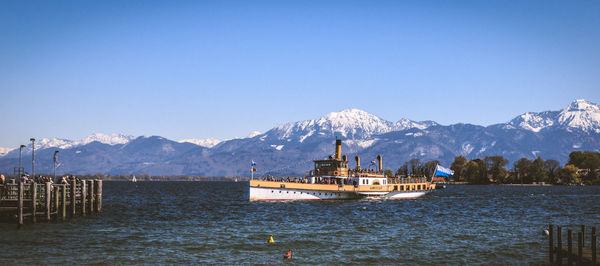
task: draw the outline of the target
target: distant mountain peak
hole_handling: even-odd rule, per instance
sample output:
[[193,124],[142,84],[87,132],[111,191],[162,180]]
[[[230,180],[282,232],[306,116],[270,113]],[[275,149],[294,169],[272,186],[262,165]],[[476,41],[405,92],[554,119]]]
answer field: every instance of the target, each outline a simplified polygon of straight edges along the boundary
[[217,139],[211,138],[207,138],[209,139],[188,139],[180,140],[179,143],[183,143],[185,142],[194,144],[200,146],[208,148],[211,148],[222,142],[222,141]]
[[560,111],[531,112],[527,112],[515,118],[505,125],[506,128],[518,128],[528,130],[534,132],[539,132],[544,129],[558,127],[566,128],[568,130],[579,129],[588,132],[593,132],[600,133],[600,106],[589,101],[580,99],[574,101],[567,107]]
[[253,131],[246,137],[248,138],[252,138],[254,137],[263,134],[259,131]]
[[557,119],[560,124],[569,128],[578,128],[584,131],[600,133],[600,106],[596,104],[583,99],[579,99],[574,101],[566,108],[561,111]]

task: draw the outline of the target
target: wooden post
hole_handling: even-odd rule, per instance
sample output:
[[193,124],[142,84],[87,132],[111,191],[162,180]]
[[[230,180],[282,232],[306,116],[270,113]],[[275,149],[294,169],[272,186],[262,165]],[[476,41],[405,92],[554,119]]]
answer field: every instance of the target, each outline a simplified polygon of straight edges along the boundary
[[94,205],[94,201],[96,193],[95,192],[94,180],[89,180],[89,195],[89,206],[90,214],[92,214],[95,212]]
[[52,195],[51,190],[51,186],[50,182],[46,182],[45,185],[45,190],[46,208],[46,220],[49,221],[51,220],[51,197]]
[[23,203],[24,189],[24,185],[22,181],[20,181],[18,187],[18,225],[21,226],[23,225]]
[[581,227],[582,236],[583,242],[582,247],[585,247],[585,225],[582,224]]
[[595,227],[592,227],[591,243],[592,259],[592,264],[594,264],[594,266],[597,262],[596,256],[597,244],[597,237],[595,231]]
[[34,180],[31,185],[32,203],[32,222],[35,223],[36,223],[36,219],[37,203],[37,184]]
[[60,188],[59,186],[54,186],[54,190],[55,194],[54,199],[54,211],[56,212],[55,217],[56,220],[58,220],[59,214],[59,208]]
[[66,190],[66,185],[62,185],[61,190],[62,190],[62,194],[61,198],[62,202],[62,210],[61,212],[63,222],[65,219],[66,221],[66,212],[67,214],[66,207],[66,195],[67,197]]
[[549,258],[551,265],[554,260],[553,253],[554,244],[553,241],[553,224],[550,224],[549,227]]
[[74,176],[73,179],[71,183],[71,208],[72,212],[71,213],[72,217],[75,217],[76,215],[76,180]]
[[568,265],[572,265],[572,230],[570,229],[568,229],[567,233],[568,243],[567,241],[568,247]]
[[84,180],[82,180],[81,195],[81,204],[82,216],[86,216],[86,208],[87,194],[87,190],[86,181]]
[[578,232],[578,265],[581,265],[582,263],[582,257],[583,239],[583,232]]
[[558,264],[562,264],[562,228],[561,226],[557,226],[557,262]]
[[99,214],[101,213],[102,201],[102,180],[97,180],[97,213]]

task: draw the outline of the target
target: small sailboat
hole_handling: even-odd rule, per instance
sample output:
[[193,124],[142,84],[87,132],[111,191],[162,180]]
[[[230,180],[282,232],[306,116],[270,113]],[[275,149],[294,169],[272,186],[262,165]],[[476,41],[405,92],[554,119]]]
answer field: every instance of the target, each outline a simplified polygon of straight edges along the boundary
[[131,182],[137,182],[137,180],[135,176],[136,175],[134,175],[131,180]]

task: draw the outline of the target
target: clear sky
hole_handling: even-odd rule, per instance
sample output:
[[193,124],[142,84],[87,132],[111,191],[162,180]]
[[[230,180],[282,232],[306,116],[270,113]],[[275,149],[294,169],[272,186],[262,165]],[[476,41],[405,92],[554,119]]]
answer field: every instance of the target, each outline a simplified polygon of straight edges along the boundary
[[15,147],[33,137],[82,138],[93,133],[124,133],[134,135],[158,135],[171,139],[244,137],[254,130],[263,132],[280,123],[317,118],[327,113],[348,108],[359,108],[390,121],[406,118],[414,120],[433,120],[446,125],[460,122],[487,125],[505,122],[526,111],[560,110],[576,99],[586,99],[600,104],[600,1],[190,1],[5,1],[0,2],[0,147]]

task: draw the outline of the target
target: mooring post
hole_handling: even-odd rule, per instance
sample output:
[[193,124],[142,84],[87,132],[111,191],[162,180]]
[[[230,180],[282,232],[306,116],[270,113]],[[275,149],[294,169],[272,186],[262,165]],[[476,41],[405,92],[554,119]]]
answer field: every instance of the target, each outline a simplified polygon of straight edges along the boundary
[[562,228],[561,226],[557,226],[557,262],[558,264],[562,264]]
[[53,186],[54,192],[54,205],[55,217],[54,215],[55,220],[58,220],[59,214],[59,207],[60,187],[56,186]]
[[567,239],[568,249],[568,265],[572,265],[572,231],[573,230],[569,229],[567,231],[567,235],[568,241]]
[[81,204],[82,216],[86,216],[86,208],[87,194],[87,190],[86,181],[84,180],[82,180],[81,189]]
[[31,183],[32,204],[32,222],[35,223],[36,223],[36,219],[37,203],[37,184],[35,181]]
[[597,261],[596,258],[597,243],[597,239],[595,227],[592,227],[591,241],[592,259],[592,264],[594,264],[595,265]]
[[76,215],[76,179],[74,176],[73,179],[71,182],[71,211],[72,209],[71,213],[72,217],[75,217]]
[[97,180],[97,213],[99,214],[101,213],[102,201],[102,180]]
[[46,220],[49,221],[51,220],[51,197],[52,195],[51,190],[51,186],[50,182],[46,182],[45,185],[45,191],[46,209]]
[[61,214],[63,222],[65,219],[66,221],[66,212],[67,214],[66,207],[67,197],[66,188],[66,184],[61,186],[62,195],[61,197],[62,209]]
[[583,239],[583,232],[578,232],[578,265],[581,265],[582,261],[582,257]]
[[584,241],[582,243],[582,247],[585,247],[585,226],[583,223],[581,226],[582,238]]
[[89,201],[89,208],[90,214],[93,214],[95,212],[94,205],[94,201],[96,193],[95,192],[94,180],[89,180]]
[[549,258],[551,264],[554,260],[553,255],[553,224],[549,224]]
[[23,225],[23,203],[24,189],[24,185],[22,181],[20,181],[18,187],[18,225],[21,226]]

